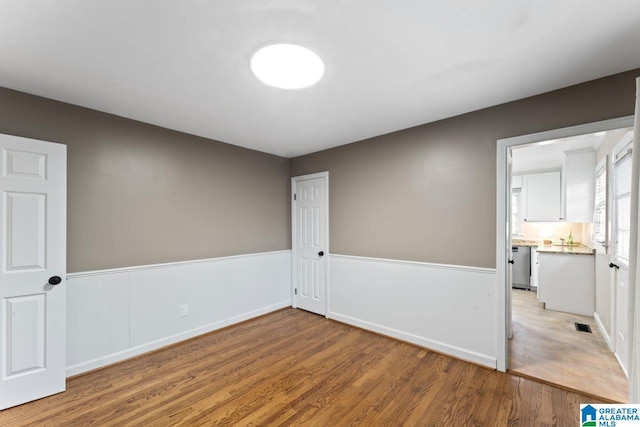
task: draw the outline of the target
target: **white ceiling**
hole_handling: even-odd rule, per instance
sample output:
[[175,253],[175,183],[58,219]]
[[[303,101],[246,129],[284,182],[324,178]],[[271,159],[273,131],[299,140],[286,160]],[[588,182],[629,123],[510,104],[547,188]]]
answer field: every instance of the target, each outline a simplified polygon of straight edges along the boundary
[[590,134],[530,144],[522,147],[514,148],[512,152],[512,174],[519,174],[534,171],[561,169],[562,167],[564,152],[578,150],[590,150],[595,151],[606,137],[606,131],[598,134]]
[[[548,2],[529,0],[459,0],[455,1],[393,0],[360,0],[338,1],[293,0],[0,0],[0,86],[14,89],[278,155],[290,157],[321,150],[640,67],[640,0],[559,0]],[[311,88],[293,91],[270,88],[259,81],[250,73],[249,62],[252,53],[263,45],[278,42],[299,44],[314,50],[326,62],[325,78]]]
[[633,128],[622,128],[608,131],[575,136],[553,140],[538,142],[517,147],[512,150],[512,174],[521,174],[529,172],[536,172],[550,170],[561,170],[565,152],[574,151],[597,151],[601,146],[612,147],[628,134],[633,132]]

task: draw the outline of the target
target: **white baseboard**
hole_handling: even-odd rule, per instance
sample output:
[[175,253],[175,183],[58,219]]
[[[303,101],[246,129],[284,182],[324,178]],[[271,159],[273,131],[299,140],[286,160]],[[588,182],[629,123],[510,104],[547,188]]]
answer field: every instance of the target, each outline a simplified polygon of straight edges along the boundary
[[164,347],[204,334],[238,323],[284,308],[291,306],[291,301],[282,301],[284,302],[267,307],[210,324],[177,334],[145,344],[74,365],[66,367],[66,376],[68,377],[112,364]]
[[[98,271],[75,273],[67,277],[67,346],[66,375],[75,375],[110,364],[291,305],[290,284],[290,250],[220,258]],[[181,311],[186,306],[186,315]]]
[[493,368],[497,368],[496,297],[496,273],[494,269],[340,255],[330,254],[329,318],[369,330],[459,358]]
[[617,353],[614,353],[614,355],[619,364],[620,367],[627,378],[629,378],[629,376],[627,370],[619,357]]
[[614,350],[612,347],[612,343],[611,339],[604,326],[600,318],[596,312],[594,312],[593,315],[595,321],[598,327],[610,350],[613,352]]
[[495,369],[496,365],[496,358],[437,341],[373,323],[357,319],[332,312],[330,312],[327,317],[337,321],[381,334],[386,336],[410,343],[464,360],[472,362]]

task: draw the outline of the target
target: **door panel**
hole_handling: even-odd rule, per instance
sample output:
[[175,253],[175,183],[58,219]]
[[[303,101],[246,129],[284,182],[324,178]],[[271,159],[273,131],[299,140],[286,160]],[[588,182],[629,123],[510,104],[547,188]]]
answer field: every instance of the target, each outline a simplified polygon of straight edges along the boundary
[[328,252],[327,241],[327,177],[306,178],[294,178],[294,186],[293,190],[295,195],[294,206],[294,249],[295,253],[294,266],[294,292],[295,306],[319,314],[326,315],[326,256]]
[[628,330],[628,318],[627,314],[628,292],[628,269],[620,265],[620,270],[617,270],[616,277],[616,349],[615,353],[626,374],[628,374],[628,357],[629,353]]
[[30,371],[45,369],[45,351],[44,345],[45,329],[45,294],[32,295],[5,299],[7,306],[5,312],[7,316],[6,321],[7,328],[6,332],[7,362],[7,378]]
[[[5,135],[0,136],[0,311],[0,410],[65,390],[65,338],[66,316],[65,312],[66,238],[66,146],[62,145]],[[62,282],[56,285],[48,284],[51,276],[59,276]]]
[[46,195],[34,193],[19,193],[5,192],[5,203],[7,215],[5,232],[7,241],[6,260],[7,271],[34,270],[40,270],[45,269],[45,229]]

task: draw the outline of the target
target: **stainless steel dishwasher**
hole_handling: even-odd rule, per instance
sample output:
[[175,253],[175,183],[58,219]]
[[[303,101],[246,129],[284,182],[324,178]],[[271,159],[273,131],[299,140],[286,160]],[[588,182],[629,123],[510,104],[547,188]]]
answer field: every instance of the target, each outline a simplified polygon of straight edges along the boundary
[[530,282],[531,268],[531,262],[530,247],[526,246],[512,246],[512,257],[513,261],[512,268],[512,287],[515,288],[531,290]]

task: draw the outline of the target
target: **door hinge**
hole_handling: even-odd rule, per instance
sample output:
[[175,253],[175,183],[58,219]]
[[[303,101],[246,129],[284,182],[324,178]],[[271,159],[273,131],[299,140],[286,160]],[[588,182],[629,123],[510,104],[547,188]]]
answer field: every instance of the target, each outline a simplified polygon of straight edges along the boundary
[[294,193],[294,201],[297,200],[297,194]]
[[297,295],[297,288],[294,289],[294,294]]

